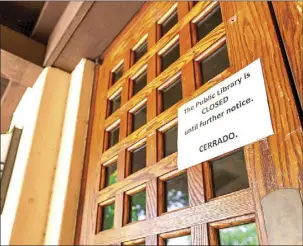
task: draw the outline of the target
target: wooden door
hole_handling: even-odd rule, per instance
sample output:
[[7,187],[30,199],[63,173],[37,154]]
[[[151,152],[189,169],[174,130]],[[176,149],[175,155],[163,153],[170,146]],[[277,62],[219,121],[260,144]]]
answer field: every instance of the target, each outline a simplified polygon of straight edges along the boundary
[[[223,245],[237,243],[268,244],[260,199],[278,188],[300,188],[299,171],[302,164],[302,137],[299,130],[300,122],[267,2],[147,2],[113,42],[102,57],[102,64],[96,68],[96,85],[90,130],[79,215],[75,242],[82,244],[144,244],[148,245],[165,244]],[[272,122],[275,134],[267,138],[181,172],[177,170],[177,108],[199,95],[258,58],[261,58]]]

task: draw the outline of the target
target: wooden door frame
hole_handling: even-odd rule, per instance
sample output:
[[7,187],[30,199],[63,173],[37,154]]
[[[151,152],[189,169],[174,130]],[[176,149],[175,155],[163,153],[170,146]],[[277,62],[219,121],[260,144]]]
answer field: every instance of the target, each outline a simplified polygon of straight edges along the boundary
[[[258,228],[260,244],[268,245],[260,199],[278,188],[292,188],[303,190],[299,180],[299,170],[302,165],[302,138],[299,119],[280,48],[275,45],[278,41],[267,2],[220,2],[224,22],[203,39],[194,45],[188,37],[192,37],[190,21],[210,3],[201,1],[191,8],[189,2],[179,2],[178,6],[179,22],[157,42],[157,18],[166,12],[174,3],[168,2],[145,4],[129,24],[113,42],[104,54],[104,62],[99,68],[96,76],[97,86],[92,113],[86,159],[87,169],[84,173],[84,177],[79,214],[75,244],[99,244],[119,243],[139,237],[138,228],[142,237],[146,237],[146,245],[157,242],[157,235],[168,231],[191,227],[192,232],[201,236],[193,238],[193,244],[208,244],[209,240],[214,241],[207,228],[213,225],[212,221],[222,221],[222,225],[232,217],[249,218],[254,214]],[[157,159],[157,129],[176,118],[177,108],[252,62],[257,58],[261,58],[271,117],[275,135],[244,147],[246,163],[249,176],[250,188],[205,203],[202,164],[189,168],[189,184],[201,187],[194,190],[196,199],[192,203],[198,215],[205,213],[213,206],[218,206],[218,210],[209,218],[196,215],[194,221],[179,221],[178,216],[190,216],[191,209],[182,209],[177,217],[169,213],[157,218],[157,178],[163,174],[176,169],[176,153],[159,161]],[[209,49],[213,43],[224,41],[226,36],[231,67],[201,87],[196,89],[193,58]],[[147,208],[148,220],[122,227],[123,209],[123,192],[145,182],[147,189]],[[178,70],[182,72],[183,99],[164,113],[157,116],[157,88]],[[147,145],[151,146],[147,151],[148,160],[147,168],[129,178],[125,178],[125,165],[126,149],[138,140],[146,138]],[[115,229],[95,235],[95,221],[98,203],[114,196],[116,204],[115,211]],[[171,39],[179,34],[181,56],[174,64],[157,76],[157,52]],[[127,112],[144,98],[147,98],[148,112],[148,122],[145,126],[146,130],[138,129],[135,134],[127,135]],[[118,155],[118,183],[109,189],[99,192],[98,187],[101,164]],[[136,73],[144,64],[148,64],[148,85],[130,100],[128,77]],[[104,130],[118,119],[120,119],[120,142],[108,150],[103,152]],[[149,50],[136,64],[131,66],[131,51],[134,44],[148,32]],[[122,87],[122,107],[107,119],[105,110],[108,98]],[[109,88],[108,83],[111,69],[123,58],[126,71],[120,80]],[[128,32],[139,19],[144,25],[135,33]],[[135,178],[145,172],[150,175],[142,179]],[[231,206],[219,207],[223,203]],[[156,224],[163,226],[157,230]]]

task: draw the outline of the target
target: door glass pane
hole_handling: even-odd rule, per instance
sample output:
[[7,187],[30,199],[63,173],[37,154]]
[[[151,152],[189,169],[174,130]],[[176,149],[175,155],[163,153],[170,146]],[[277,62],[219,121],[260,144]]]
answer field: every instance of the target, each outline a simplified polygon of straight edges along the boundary
[[246,168],[244,154],[242,148],[241,150],[222,158],[211,162],[212,163],[214,190],[215,196],[220,196],[226,194],[243,189],[248,188],[249,186],[248,178]]
[[178,42],[171,47],[165,53],[161,55],[161,71],[163,71],[168,67],[180,57],[179,42]]
[[108,148],[109,148],[116,144],[117,142],[118,144],[119,138],[119,131],[120,127],[118,126],[114,128],[115,129],[110,130],[108,134],[109,134],[109,139]]
[[251,224],[246,224],[227,228],[221,229],[219,230],[220,244],[221,245],[259,245],[256,227],[256,223],[249,223]]
[[144,88],[147,82],[147,72],[145,71],[144,73],[139,76],[139,77],[134,80],[133,81],[133,92],[132,94],[133,96],[142,89]]
[[200,40],[204,37],[216,27],[220,24],[222,23],[222,18],[220,6],[217,6],[204,18],[197,23],[197,30],[198,40]]
[[109,186],[115,183],[116,183],[117,173],[117,162],[116,162],[112,164],[109,164],[111,165],[105,167],[105,187]]
[[114,98],[110,100],[109,99],[110,105],[110,110],[109,115],[110,115],[116,111],[116,110],[120,108],[121,102],[121,94],[118,95]]
[[131,174],[140,170],[146,167],[146,145],[144,145],[139,148],[131,152]]
[[212,54],[203,60],[200,64],[201,68],[202,80],[202,84],[213,78],[217,75],[219,74],[229,67],[229,60],[228,55],[227,48],[226,44],[224,45],[218,49]]
[[163,133],[163,138],[164,144],[163,142],[164,150],[164,157],[165,157],[176,152],[177,150],[177,134],[178,130],[177,126],[175,126]]
[[147,51],[148,44],[147,39],[141,46],[134,51],[135,57],[134,63],[135,62],[137,62]]
[[178,14],[176,10],[172,15],[167,18],[161,25],[161,36],[164,36],[178,21]]
[[185,236],[179,237],[167,239],[164,241],[166,241],[166,245],[192,245],[191,236],[192,235],[187,235]]
[[189,199],[188,190],[187,175],[188,174],[184,173],[179,176],[165,182],[165,191],[166,199],[165,197],[166,205],[166,210],[167,212],[182,208],[189,206]]
[[121,66],[117,68],[113,73],[112,71],[112,84],[113,84],[121,78],[123,74],[123,63]]
[[133,114],[132,115],[132,132],[136,130],[142,126],[146,123],[146,105],[144,106],[136,112]]
[[163,111],[164,111],[182,99],[182,89],[181,78],[178,78],[175,82],[166,88],[162,90],[162,105]]
[[114,203],[103,207],[102,210],[103,215],[102,218],[103,218],[102,225],[102,229],[103,231],[109,229],[113,228],[114,220],[114,213],[115,205]]
[[144,190],[142,191],[130,196],[130,222],[140,221],[145,219],[146,217],[146,191]]

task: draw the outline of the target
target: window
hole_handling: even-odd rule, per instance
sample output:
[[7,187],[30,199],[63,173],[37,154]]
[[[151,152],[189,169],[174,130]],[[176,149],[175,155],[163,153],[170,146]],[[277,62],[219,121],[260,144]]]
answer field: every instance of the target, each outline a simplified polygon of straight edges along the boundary
[[229,60],[228,55],[227,48],[226,44],[222,46],[209,56],[204,59],[200,62],[200,67],[202,79],[202,84],[203,84],[222,72],[229,67]]
[[144,144],[138,148],[129,152],[130,154],[130,166],[128,169],[128,175],[132,174],[146,167],[146,145]]
[[181,78],[180,76],[177,80],[165,88],[161,90],[160,91],[160,96],[162,112],[169,108],[182,99],[182,87]]
[[222,19],[221,10],[220,6],[218,5],[205,17],[200,20],[196,25],[197,25],[197,39],[200,40],[203,38],[215,28],[220,24],[222,23]]
[[114,224],[114,216],[115,204],[113,203],[106,205],[103,206],[99,205],[98,214],[99,212],[99,226],[97,226],[97,233],[101,231],[104,231],[113,228]]
[[177,125],[176,125],[163,133],[163,157],[166,157],[176,152],[177,150],[177,139],[178,129]]
[[164,208],[164,212],[168,212],[179,209],[189,206],[189,198],[188,189],[187,176],[186,172],[178,176],[168,180],[164,182],[164,189],[165,199]]
[[134,55],[134,63],[136,63],[147,51],[148,47],[148,43],[147,38],[140,46],[133,51]]
[[165,245],[192,245],[191,236],[192,235],[186,235],[184,236],[178,237],[166,239]]
[[132,96],[136,95],[140,90],[144,88],[147,83],[147,74],[146,70],[136,78],[132,80]]
[[122,77],[124,68],[123,63],[123,62],[119,65],[118,66],[118,67],[112,71],[112,78],[111,85],[113,85]]
[[116,183],[117,177],[117,161],[115,162],[110,164],[102,167],[103,171],[102,175],[104,175],[104,184],[102,185],[101,186],[105,188],[115,183]]
[[145,220],[146,218],[146,193],[145,189],[138,191],[132,191],[127,193],[126,196],[126,201],[127,207],[125,210],[124,220],[124,224]]
[[146,113],[147,115],[146,109],[146,105],[144,105],[144,106],[140,108],[136,111],[133,113],[131,113],[131,117],[132,127],[131,132],[133,132],[142,126],[146,123]]
[[243,189],[248,188],[249,186],[248,178],[246,168],[244,154],[242,148],[241,150],[219,159],[211,162],[213,175],[214,193],[215,196],[219,196]]
[[180,52],[179,41],[175,43],[170,47],[169,47],[167,51],[160,55],[161,65],[160,69],[163,71],[167,68],[173,63],[180,57]]
[[160,233],[159,241],[160,245],[193,245],[192,239],[191,236],[191,232],[190,228],[186,228],[181,230],[169,232],[161,234]]
[[109,99],[109,111],[108,116],[109,116],[115,112],[116,110],[120,108],[121,102],[121,93],[119,93],[119,94],[114,97],[115,98]]
[[220,245],[259,245],[256,227],[256,223],[248,223],[250,224],[245,224],[226,228],[220,229],[219,230],[219,237]]
[[145,239],[143,238],[139,239],[138,239],[131,241],[125,242],[124,241],[123,246],[126,245],[124,246],[129,245],[145,245]]
[[178,14],[176,9],[167,19],[163,21],[164,22],[160,24],[161,26],[161,37],[165,35],[178,21]]
[[107,143],[107,149],[113,146],[117,143],[118,143],[119,139],[120,126],[118,125],[116,126],[112,129],[107,131],[108,142]]

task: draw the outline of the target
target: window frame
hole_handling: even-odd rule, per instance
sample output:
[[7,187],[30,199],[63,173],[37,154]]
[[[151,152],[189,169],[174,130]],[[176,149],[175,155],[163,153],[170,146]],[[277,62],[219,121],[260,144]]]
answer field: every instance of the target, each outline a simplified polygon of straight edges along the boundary
[[[130,219],[130,201],[130,196],[134,195],[142,191],[145,191],[146,193],[146,184],[142,184],[142,185],[136,187],[132,189],[125,192],[124,195],[123,215],[123,226],[124,226],[141,222],[146,220],[147,219],[135,221],[131,222]],[[147,200],[144,202],[146,203],[145,212],[147,212]],[[147,218],[147,213],[146,216]]]
[[101,233],[102,232],[111,230],[115,228],[115,218],[116,214],[114,212],[113,224],[113,228],[105,230],[103,230],[103,217],[104,219],[103,208],[105,207],[114,204],[115,208],[116,207],[115,200],[115,198],[111,198],[106,201],[99,203],[97,209],[97,216],[96,221],[95,234]]
[[[138,171],[133,173],[131,172],[132,168],[132,163],[131,156],[134,151],[139,149],[145,145],[146,147],[147,143],[146,138],[145,138],[143,139],[142,139],[132,146],[127,149],[126,157],[125,172],[125,177],[127,177],[131,175],[141,171],[142,169]],[[147,156],[145,162],[145,168],[147,165]]]
[[[125,72],[124,61],[124,59],[122,59],[110,72],[110,80],[109,87],[111,87],[119,81],[123,76]],[[123,69],[123,72],[121,78],[118,79],[114,81],[114,76],[113,76],[115,72],[121,68],[122,65]]]
[[187,179],[188,187],[189,187],[188,179],[188,175],[186,170],[175,170],[159,177],[158,178],[158,216],[164,215],[165,214],[174,213],[179,211],[190,207],[190,203],[189,201],[189,205],[184,208],[177,209],[170,211],[166,211],[165,204],[166,206],[166,200],[165,202],[166,197],[165,188],[165,184],[166,182],[175,178],[185,173],[187,175]]
[[[118,156],[116,156],[114,157],[108,161],[102,164],[101,165],[101,171],[100,178],[101,176],[99,188],[100,191],[110,186],[111,186],[111,185],[107,186],[106,184],[106,180],[107,176],[106,178],[107,173],[106,172],[106,168],[115,163],[117,164],[117,172],[118,170]],[[113,185],[115,184],[111,184]]]

